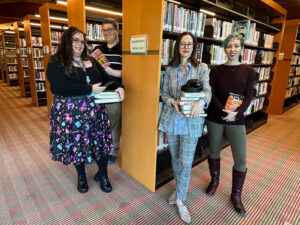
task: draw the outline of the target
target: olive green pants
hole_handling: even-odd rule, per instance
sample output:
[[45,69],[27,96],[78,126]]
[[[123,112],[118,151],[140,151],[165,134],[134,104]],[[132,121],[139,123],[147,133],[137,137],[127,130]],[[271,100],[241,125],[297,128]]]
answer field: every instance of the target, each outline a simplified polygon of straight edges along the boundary
[[224,136],[224,132],[229,142],[231,149],[233,157],[234,163],[234,169],[241,172],[246,172],[246,132],[245,125],[225,125],[206,120],[206,125],[207,123],[209,141],[210,151],[209,157],[212,159],[220,158],[220,154],[222,141]]

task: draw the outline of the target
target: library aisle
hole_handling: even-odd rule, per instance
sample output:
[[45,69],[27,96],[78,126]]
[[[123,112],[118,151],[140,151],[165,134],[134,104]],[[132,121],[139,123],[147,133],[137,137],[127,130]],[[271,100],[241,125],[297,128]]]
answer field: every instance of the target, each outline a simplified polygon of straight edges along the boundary
[[[168,183],[153,193],[141,185],[121,170],[117,164],[109,165],[109,172],[114,191],[109,194],[102,192],[96,183],[91,180],[97,168],[95,164],[87,166],[87,172],[90,188],[88,194],[81,194],[76,191],[77,179],[76,172],[73,166],[66,167],[61,164],[53,162],[50,158],[48,147],[48,125],[49,121],[46,107],[37,108],[32,106],[31,100],[27,98],[20,98],[19,87],[9,87],[1,82],[0,87],[0,185],[0,224],[139,224],[183,224],[180,220],[175,206],[169,206],[167,200],[174,188],[174,181]],[[270,116],[268,123],[248,135],[248,172],[244,189],[243,198],[247,213],[246,217],[242,218],[235,213],[229,201],[231,186],[231,169],[233,163],[229,147],[222,152],[221,181],[217,194],[213,197],[205,196],[204,191],[209,181],[208,164],[205,162],[193,168],[190,187],[186,203],[192,216],[192,224],[300,224],[300,116],[300,106],[296,106],[280,116]]]

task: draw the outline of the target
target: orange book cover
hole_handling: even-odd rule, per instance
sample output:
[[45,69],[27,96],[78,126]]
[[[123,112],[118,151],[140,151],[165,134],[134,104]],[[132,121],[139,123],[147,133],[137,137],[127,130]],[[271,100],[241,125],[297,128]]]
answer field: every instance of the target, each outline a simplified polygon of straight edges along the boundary
[[229,93],[229,95],[226,102],[225,107],[226,110],[229,110],[233,112],[236,111],[237,108],[242,104],[244,97],[244,96],[232,93]]
[[110,63],[105,56],[101,51],[100,49],[97,49],[90,55],[94,58],[104,67],[106,67],[110,66]]

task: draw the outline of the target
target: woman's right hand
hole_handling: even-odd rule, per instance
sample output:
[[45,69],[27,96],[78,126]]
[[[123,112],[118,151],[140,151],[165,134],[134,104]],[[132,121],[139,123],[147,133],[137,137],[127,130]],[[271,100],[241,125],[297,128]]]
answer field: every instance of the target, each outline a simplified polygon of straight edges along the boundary
[[178,114],[182,115],[183,117],[184,115],[179,109],[179,100],[175,101],[177,100],[173,100],[171,103],[174,108]]
[[103,92],[106,88],[105,86],[101,86],[102,82],[94,84],[92,86],[92,93],[95,94]]

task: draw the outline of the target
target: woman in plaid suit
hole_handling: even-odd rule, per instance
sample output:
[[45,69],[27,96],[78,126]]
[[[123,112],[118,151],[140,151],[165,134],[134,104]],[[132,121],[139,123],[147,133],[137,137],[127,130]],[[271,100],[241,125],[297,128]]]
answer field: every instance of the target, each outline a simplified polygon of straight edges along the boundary
[[[211,89],[209,83],[209,77],[208,68],[206,64],[198,62],[195,57],[197,44],[196,38],[190,32],[184,32],[177,38],[174,50],[174,56],[166,70],[163,87],[162,98],[164,105],[159,123],[159,130],[166,132],[171,155],[172,157],[172,166],[174,174],[174,178],[176,183],[176,189],[169,199],[169,204],[176,204],[181,218],[184,222],[189,223],[191,219],[188,211],[183,202],[186,198],[189,185],[192,164],[198,140],[201,135],[203,130],[204,118],[200,116],[203,109],[208,107],[208,105],[211,99]],[[206,94],[206,97],[194,103],[193,103],[190,118],[186,117],[179,111],[179,102],[181,95],[181,86],[191,79],[198,79],[202,81],[203,85],[203,90]]]

